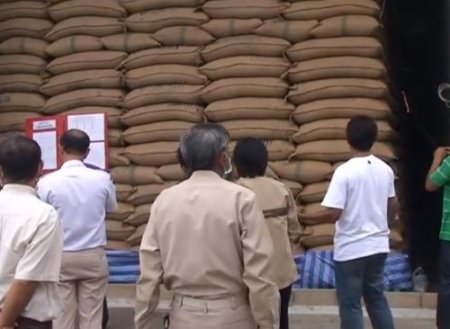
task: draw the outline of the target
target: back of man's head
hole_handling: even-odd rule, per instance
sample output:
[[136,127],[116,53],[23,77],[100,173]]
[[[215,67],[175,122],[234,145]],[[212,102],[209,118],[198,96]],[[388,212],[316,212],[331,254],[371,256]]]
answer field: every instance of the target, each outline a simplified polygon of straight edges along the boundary
[[360,115],[352,118],[349,122],[347,126],[346,132],[347,136],[347,140],[350,146],[355,150],[365,152],[370,151],[377,138],[378,130],[377,124],[374,120],[367,116]]
[[14,136],[3,141],[0,145],[0,167],[4,176],[5,181],[8,183],[20,183],[25,184],[36,178],[39,174],[41,166],[41,150],[37,142],[29,138],[22,136]]
[[64,152],[67,154],[82,156],[86,155],[89,149],[90,143],[90,139],[88,135],[84,131],[77,129],[71,129],[66,131],[60,139],[60,144]]

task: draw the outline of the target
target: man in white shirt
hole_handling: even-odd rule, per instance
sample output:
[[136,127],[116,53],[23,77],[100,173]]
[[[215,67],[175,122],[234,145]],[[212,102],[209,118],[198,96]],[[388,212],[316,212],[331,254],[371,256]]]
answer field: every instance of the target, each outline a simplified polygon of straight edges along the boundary
[[371,149],[377,137],[377,124],[367,116],[358,116],[351,119],[347,127],[347,139],[352,151],[352,158],[335,171],[327,193],[322,203],[325,209],[314,214],[302,214],[299,218],[327,220],[331,222],[337,221],[336,226],[335,245],[334,254],[336,283],[342,329],[363,329],[363,320],[361,302],[361,296],[365,301],[367,310],[374,329],[394,329],[392,314],[384,294],[384,266],[389,250],[389,231],[388,221],[392,220],[395,215],[395,202],[394,175],[392,169],[380,159],[371,154]]
[[0,329],[7,329],[17,328],[22,329],[52,329],[52,320],[59,314],[61,301],[58,292],[58,283],[61,265],[63,241],[63,233],[59,218],[55,209],[39,200],[35,191],[36,182],[42,168],[41,150],[35,141],[21,136],[15,136],[0,143],[0,175],[3,188],[0,192]]
[[101,329],[102,322],[103,303],[106,293],[108,274],[108,267],[104,248],[106,241],[105,216],[107,212],[114,211],[117,205],[115,189],[109,174],[103,171],[88,168],[83,163],[89,152],[90,141],[88,135],[80,130],[73,129],[68,131],[61,137],[60,144],[64,163],[60,170],[43,177],[38,184],[38,193],[42,200],[54,206],[61,217],[64,230],[64,247],[60,283],[61,293],[64,300],[64,308],[62,314],[55,320],[55,329]]

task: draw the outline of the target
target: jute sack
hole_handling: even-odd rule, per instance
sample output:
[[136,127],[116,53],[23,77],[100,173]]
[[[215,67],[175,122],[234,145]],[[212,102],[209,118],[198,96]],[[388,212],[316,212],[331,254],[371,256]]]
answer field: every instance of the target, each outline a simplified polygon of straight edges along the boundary
[[263,19],[274,18],[281,14],[282,11],[288,7],[288,5],[275,0],[260,0],[256,1],[250,0],[230,0],[226,1],[214,0],[209,0],[201,9],[210,17],[215,19],[220,18],[236,18],[243,19],[258,18]]
[[109,220],[120,221],[122,221],[128,217],[134,210],[134,206],[130,205],[131,204],[124,203],[120,202],[122,203],[118,203],[117,209],[113,212],[110,212],[106,214],[106,218]]
[[[325,140],[346,139],[346,128],[351,118],[346,119],[328,119],[320,120],[301,125],[298,131],[290,139],[297,144],[300,144],[312,141],[321,140]],[[390,140],[393,136],[393,130],[387,122],[383,121],[377,121],[378,130],[377,141],[383,141]]]
[[291,83],[299,83],[314,80],[333,78],[354,78],[383,79],[386,75],[386,69],[382,61],[374,58],[359,57],[353,56],[347,56],[343,57],[333,57],[316,59],[300,62],[288,71],[288,78]]
[[326,18],[344,15],[366,15],[376,17],[380,14],[380,8],[378,4],[371,0],[323,0],[321,1],[302,1],[294,3],[283,12],[283,17],[289,20],[293,20],[326,19]]
[[312,226],[306,226],[304,232],[306,234],[310,234],[310,235],[302,238],[301,243],[307,248],[312,248],[322,246],[328,246],[334,243],[335,228],[335,224],[320,224]]
[[107,89],[122,88],[122,74],[115,70],[87,70],[85,71],[79,71],[66,73],[54,76],[44,81],[40,89],[40,90],[44,95],[51,96],[78,89],[95,88],[103,88]]
[[312,248],[308,248],[308,251],[316,252],[325,251],[333,251],[334,249],[334,245],[332,244],[327,244],[329,245],[324,245]]
[[278,58],[257,56],[233,56],[235,57],[224,58],[213,61],[206,64],[199,69],[204,74],[211,80],[215,80],[227,78],[248,77],[281,77],[289,68],[291,64],[282,58]]
[[125,78],[126,84],[130,89],[134,89],[154,85],[176,84],[199,85],[203,85],[208,81],[207,77],[200,73],[198,68],[193,66],[173,64],[162,64],[160,65],[154,65],[142,68],[131,70],[126,73]]
[[262,26],[254,30],[254,34],[270,37],[281,38],[286,40],[292,43],[300,42],[311,38],[311,30],[318,25],[318,20],[294,21],[289,21],[277,19],[275,20],[268,20],[264,22]]
[[64,20],[56,24],[45,36],[48,41],[53,42],[64,37],[76,35],[85,35],[101,37],[118,33],[125,32],[125,24],[116,18],[96,17],[85,16],[83,17],[77,17]]
[[223,58],[226,58],[234,56],[255,56],[278,57],[282,56],[283,53],[291,44],[286,40],[278,38],[250,35],[243,35],[241,36],[236,36],[219,39],[215,42],[205,47],[201,54],[202,58],[207,62]]
[[26,119],[40,117],[41,115],[37,113],[33,112],[29,112],[1,113],[0,111],[0,133],[15,131],[23,131],[25,128],[25,123]]
[[2,31],[0,35],[0,42],[14,37],[27,37],[39,39],[44,39],[45,35],[52,28],[53,24],[51,21],[45,19],[33,18],[13,18],[0,22],[0,31]]
[[121,115],[122,111],[118,108],[98,106],[84,106],[86,107],[81,107],[61,113],[66,115],[73,114],[87,114],[104,113],[107,115],[108,125],[109,128],[119,128],[122,126],[121,121]]
[[122,133],[122,130],[118,129],[108,129],[108,144],[113,147],[117,147],[124,146],[125,144]]
[[1,3],[0,6],[0,22],[8,19],[17,17],[26,18],[47,18],[46,8],[46,4],[44,2],[36,1],[11,1],[13,2]]
[[54,75],[77,71],[107,69],[115,69],[127,56],[127,54],[123,52],[113,51],[93,51],[91,52],[85,52],[72,54],[54,59],[46,66],[46,71]]
[[153,9],[160,9],[172,7],[196,7],[200,6],[205,3],[205,0],[154,0],[150,1],[146,0],[120,0],[120,3],[128,12],[133,13],[140,12]]
[[118,0],[97,0],[93,1],[89,0],[69,0],[51,6],[48,10],[49,15],[53,20],[58,22],[67,19],[75,17],[92,16],[119,18],[125,18],[128,12],[120,5]]
[[76,53],[95,51],[103,49],[104,45],[99,38],[92,36],[78,35],[70,36],[59,39],[49,45],[45,50],[46,53],[51,56],[56,58]]
[[133,186],[124,184],[115,184],[116,190],[116,195],[118,202],[124,202],[134,193],[135,189]]
[[323,182],[315,183],[304,186],[304,188],[302,192],[301,192],[299,196],[300,200],[304,202],[305,203],[315,203],[322,202],[323,199],[328,189],[329,185],[329,181],[325,181]]
[[282,98],[286,96],[288,89],[288,85],[283,80],[276,78],[231,78],[227,79],[216,80],[206,87],[200,92],[200,96],[204,102],[209,103],[225,99],[245,97],[259,97],[278,98]]
[[170,164],[178,163],[177,150],[179,146],[179,142],[158,142],[154,143],[149,143],[137,145],[133,145],[126,147],[125,151],[125,155],[134,163],[138,165],[147,166],[160,166]]
[[[293,159],[304,160],[312,160],[333,162],[346,161],[351,158],[351,150],[346,140],[324,140],[311,142],[298,145],[296,151],[292,157]],[[373,154],[383,159],[391,160],[396,158],[391,145],[384,143],[376,142],[372,150]]]
[[290,91],[288,97],[289,101],[296,105],[299,105],[313,101],[322,99],[355,97],[372,98],[380,99],[386,97],[388,93],[388,87],[384,82],[377,80],[369,79],[347,78],[343,78],[339,79],[328,79],[306,82],[295,86],[295,88]]
[[217,101],[208,105],[205,110],[205,114],[210,121],[221,121],[243,119],[284,119],[288,118],[295,108],[292,104],[286,102],[285,100],[277,98],[254,98],[248,97],[246,98],[236,98]]
[[293,144],[287,141],[281,140],[270,140],[265,143],[268,151],[269,157],[269,161],[278,161],[287,160],[291,154],[295,152],[295,148]]
[[166,182],[163,184],[159,184],[141,185],[136,187],[136,192],[133,193],[127,201],[136,206],[152,203],[162,191],[174,185],[174,182]]
[[[323,210],[323,208],[320,201],[316,203],[313,203],[302,205],[298,207],[298,213],[300,214],[304,213],[309,214],[313,214],[319,211]],[[323,219],[317,220],[318,219],[310,220],[302,218],[300,222],[305,225],[313,225],[330,223],[334,223],[334,221],[324,220]]]
[[338,37],[340,38],[318,39],[313,39],[298,43],[293,46],[286,51],[286,54],[289,59],[294,62],[299,62],[318,58],[344,56],[355,56],[379,58],[382,54],[383,46],[377,39],[368,37]]
[[129,216],[124,222],[125,223],[134,226],[139,226],[145,224],[147,224],[149,220],[151,207],[151,204],[143,204],[145,205],[140,205],[135,207],[135,209],[134,213]]
[[132,166],[120,166],[111,169],[111,174],[113,181],[117,184],[126,184],[134,186],[138,185],[153,184],[162,184],[163,180],[156,173],[156,168],[152,167]]
[[317,38],[328,38],[350,36],[377,36],[380,26],[380,22],[376,19],[370,16],[352,15],[348,15],[344,16],[341,16],[329,18],[321,21],[320,24],[311,31],[311,35]]
[[138,144],[154,142],[161,141],[178,141],[184,133],[186,133],[193,124],[189,122],[177,121],[167,121],[163,122],[153,123],[131,127],[124,131],[123,135],[126,142],[130,144]]
[[292,114],[292,119],[297,123],[301,125],[313,121],[331,118],[350,118],[356,115],[366,115],[376,120],[387,119],[390,115],[390,108],[389,104],[382,100],[366,98],[342,98],[338,99],[328,99],[315,101],[299,105]]
[[113,148],[109,148],[109,165],[112,167],[127,166],[131,163],[129,159],[124,155],[124,150],[126,150],[122,147],[111,147]]
[[179,46],[183,45],[198,46],[203,46],[208,44],[214,41],[214,37],[206,31],[199,27],[191,26],[174,26],[170,27],[164,28],[153,34],[153,37],[164,46]]
[[116,89],[80,89],[51,97],[46,102],[43,111],[46,114],[56,114],[73,109],[81,107],[90,106],[119,107],[124,97],[124,91]]
[[265,176],[278,180],[280,179],[272,169],[269,164],[267,168],[266,169]]
[[252,137],[267,140],[286,140],[297,131],[297,126],[286,120],[229,120],[221,123],[228,130],[231,139],[238,139]]
[[300,183],[293,181],[287,180],[283,180],[282,178],[281,182],[290,190],[294,197],[295,198],[300,194],[303,189],[303,187]]
[[4,55],[0,56],[0,74],[4,75],[7,74],[17,74],[21,73],[26,74],[40,74],[43,70],[45,68],[46,62],[45,60],[39,57],[32,55],[19,55]]
[[288,180],[293,181],[299,182],[303,184],[307,184],[314,183],[329,179],[331,178],[334,170],[330,164],[326,162],[312,161],[281,161],[277,162],[271,162],[270,166],[280,178]]
[[140,246],[141,242],[142,239],[147,226],[146,224],[142,224],[136,228],[135,232],[128,237],[126,241],[132,246]]
[[126,240],[135,230],[136,229],[132,226],[124,224],[119,221],[106,220],[106,231],[107,239],[110,240],[121,240],[126,241]]
[[37,56],[43,58],[47,57],[45,50],[48,45],[46,41],[38,39],[25,37],[14,37],[4,41],[0,43],[0,54],[25,54]]
[[133,109],[122,115],[121,121],[127,126],[133,126],[171,120],[177,120],[189,122],[198,123],[203,121],[202,106],[185,104],[165,103],[152,105]]
[[116,241],[110,240],[108,239],[106,244],[105,249],[110,250],[115,250],[124,251],[131,250],[134,248],[127,243],[122,241]]
[[181,181],[187,178],[187,176],[185,172],[184,172],[179,164],[171,164],[169,165],[165,165],[158,168],[156,172],[157,174],[158,175],[166,181]]
[[199,94],[203,87],[202,85],[158,85],[154,86],[150,86],[136,89],[127,94],[123,103],[124,108],[131,110],[132,109],[148,105],[171,102],[176,103],[200,104],[201,102]]
[[151,35],[143,33],[124,33],[120,34],[116,34],[104,37],[100,39],[101,43],[103,44],[106,49],[117,51],[121,51],[129,53],[151,48],[158,47],[161,45],[157,41],[152,38]]
[[217,38],[221,38],[238,35],[250,34],[256,29],[262,25],[262,20],[257,18],[251,19],[213,19],[206,23],[201,27],[212,35]]
[[18,92],[16,93],[2,93],[0,96],[0,112],[40,112],[45,103],[45,98],[39,94]]
[[198,65],[200,61],[200,47],[190,46],[181,46],[179,47],[166,47],[143,50],[130,55],[128,57],[122,64],[127,70],[130,70],[153,65],[166,64],[193,65]]
[[164,28],[175,26],[198,26],[208,21],[209,19],[207,15],[195,8],[168,8],[164,9],[154,10],[136,13],[130,16],[126,19],[126,23],[128,30],[133,32],[154,33]]
[[0,75],[0,93],[11,92],[39,93],[39,89],[41,84],[43,80],[39,75],[33,74],[9,74],[5,75]]

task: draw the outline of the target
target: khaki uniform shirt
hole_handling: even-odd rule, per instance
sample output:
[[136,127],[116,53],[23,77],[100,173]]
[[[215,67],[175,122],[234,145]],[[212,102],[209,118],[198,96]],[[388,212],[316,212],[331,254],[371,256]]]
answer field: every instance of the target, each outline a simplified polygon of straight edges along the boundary
[[159,286],[161,282],[176,294],[198,298],[212,299],[225,298],[229,296],[247,294],[255,321],[263,329],[278,328],[279,296],[276,286],[271,279],[272,242],[261,209],[257,203],[253,192],[236,184],[227,181],[210,171],[197,171],[187,180],[162,192],[152,206],[151,215],[140,247],[141,275],[137,285],[136,318],[136,329],[149,328],[150,322],[159,301]]
[[272,262],[273,266],[273,279],[280,290],[291,285],[298,277],[298,271],[293,257],[292,246],[300,240],[301,228],[297,216],[297,211],[295,201],[289,189],[283,184],[271,178],[265,177],[259,177],[255,178],[241,178],[237,183],[252,190],[256,195],[258,203],[262,205],[266,216],[266,220],[273,243],[274,249]]

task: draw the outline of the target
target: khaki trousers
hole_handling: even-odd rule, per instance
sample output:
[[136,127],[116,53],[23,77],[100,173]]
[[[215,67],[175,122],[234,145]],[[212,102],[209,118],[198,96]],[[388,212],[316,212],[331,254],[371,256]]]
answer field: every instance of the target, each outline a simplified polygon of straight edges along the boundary
[[169,316],[169,328],[174,329],[256,329],[256,327],[247,298],[243,297],[234,297],[218,300],[212,300],[196,299],[180,296],[175,296]]
[[102,329],[103,304],[106,293],[108,278],[108,266],[105,252],[103,248],[97,248],[88,250],[75,252],[64,252],[63,255],[59,287],[61,296],[64,304],[63,310],[60,315],[54,322],[54,329]]

